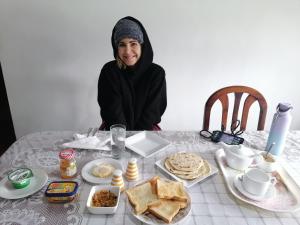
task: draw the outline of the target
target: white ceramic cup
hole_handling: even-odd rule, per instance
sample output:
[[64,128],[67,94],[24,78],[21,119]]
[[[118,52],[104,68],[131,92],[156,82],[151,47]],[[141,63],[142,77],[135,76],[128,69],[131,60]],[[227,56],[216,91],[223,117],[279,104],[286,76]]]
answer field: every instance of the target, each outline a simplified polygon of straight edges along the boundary
[[245,190],[251,194],[259,196],[261,196],[265,195],[271,185],[275,185],[276,183],[276,179],[275,177],[271,177],[269,174],[258,168],[252,168],[254,169],[250,169],[241,177],[242,183],[242,185]]
[[[264,152],[260,155],[262,155],[262,159],[258,165],[258,167],[265,171],[266,172],[270,173],[271,172],[276,171],[277,167],[276,157],[271,154],[272,153],[266,154],[266,152]],[[266,156],[267,154],[267,158]]]
[[110,127],[111,144],[112,152],[112,157],[116,159],[120,159],[125,149],[126,130],[126,126],[121,124],[115,124]]

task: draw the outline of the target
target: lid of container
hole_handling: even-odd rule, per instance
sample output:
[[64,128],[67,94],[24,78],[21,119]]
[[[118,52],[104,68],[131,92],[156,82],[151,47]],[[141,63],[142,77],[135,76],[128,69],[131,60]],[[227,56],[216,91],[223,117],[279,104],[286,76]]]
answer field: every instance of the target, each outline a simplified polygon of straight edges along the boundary
[[28,168],[19,168],[17,169],[16,169],[12,171],[8,174],[8,179],[13,182],[22,182],[24,180],[33,176],[32,170]]
[[59,154],[59,157],[62,159],[71,159],[75,157],[75,151],[72,149],[66,149],[62,150]]
[[277,110],[280,112],[286,112],[291,109],[293,108],[290,103],[279,103],[277,107]]
[[74,181],[54,181],[49,184],[45,192],[46,197],[63,197],[72,196],[76,194],[78,189],[78,183]]

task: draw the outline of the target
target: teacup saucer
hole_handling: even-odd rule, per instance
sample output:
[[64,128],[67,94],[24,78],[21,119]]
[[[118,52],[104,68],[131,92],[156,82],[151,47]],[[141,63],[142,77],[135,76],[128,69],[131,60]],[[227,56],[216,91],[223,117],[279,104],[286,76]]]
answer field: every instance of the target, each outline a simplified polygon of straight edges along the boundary
[[274,186],[272,185],[271,184],[266,194],[262,195],[254,195],[245,190],[242,185],[242,181],[238,178],[243,174],[238,174],[234,179],[234,185],[237,189],[240,192],[245,196],[250,199],[257,201],[260,201],[269,199],[275,196],[276,192],[276,190]]

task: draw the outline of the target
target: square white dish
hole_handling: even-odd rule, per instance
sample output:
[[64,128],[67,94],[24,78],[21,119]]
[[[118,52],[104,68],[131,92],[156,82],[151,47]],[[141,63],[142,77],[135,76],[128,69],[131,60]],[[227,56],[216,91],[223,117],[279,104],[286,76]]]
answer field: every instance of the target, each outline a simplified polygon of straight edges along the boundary
[[126,147],[140,155],[146,158],[147,158],[155,154],[164,149],[170,145],[170,143],[166,140],[151,132],[147,131],[144,131],[127,138],[125,143]]
[[[86,206],[90,213],[95,214],[112,214],[116,212],[119,203],[120,193],[120,187],[116,186],[107,186],[100,185],[96,186],[93,186],[91,189],[87,202]],[[92,198],[95,192],[99,191],[102,190],[108,190],[117,196],[117,202],[115,206],[111,207],[96,207],[92,205]]]
[[209,164],[211,168],[210,172],[206,175],[205,176],[201,176],[192,180],[188,180],[182,179],[178,177],[174,174],[170,172],[165,168],[164,163],[165,159],[161,159],[155,163],[158,167],[159,168],[163,171],[169,175],[174,179],[178,181],[183,182],[184,186],[188,188],[189,188],[198,183],[204,181],[210,177],[218,173],[218,169],[214,166],[210,164]]

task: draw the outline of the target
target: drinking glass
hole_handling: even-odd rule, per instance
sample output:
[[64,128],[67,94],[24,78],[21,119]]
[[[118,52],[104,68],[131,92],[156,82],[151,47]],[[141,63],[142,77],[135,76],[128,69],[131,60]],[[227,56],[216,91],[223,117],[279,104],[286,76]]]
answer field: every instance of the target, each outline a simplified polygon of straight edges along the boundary
[[115,124],[110,127],[111,149],[112,147],[112,157],[116,159],[120,159],[125,149],[126,130],[126,126],[122,124]]

